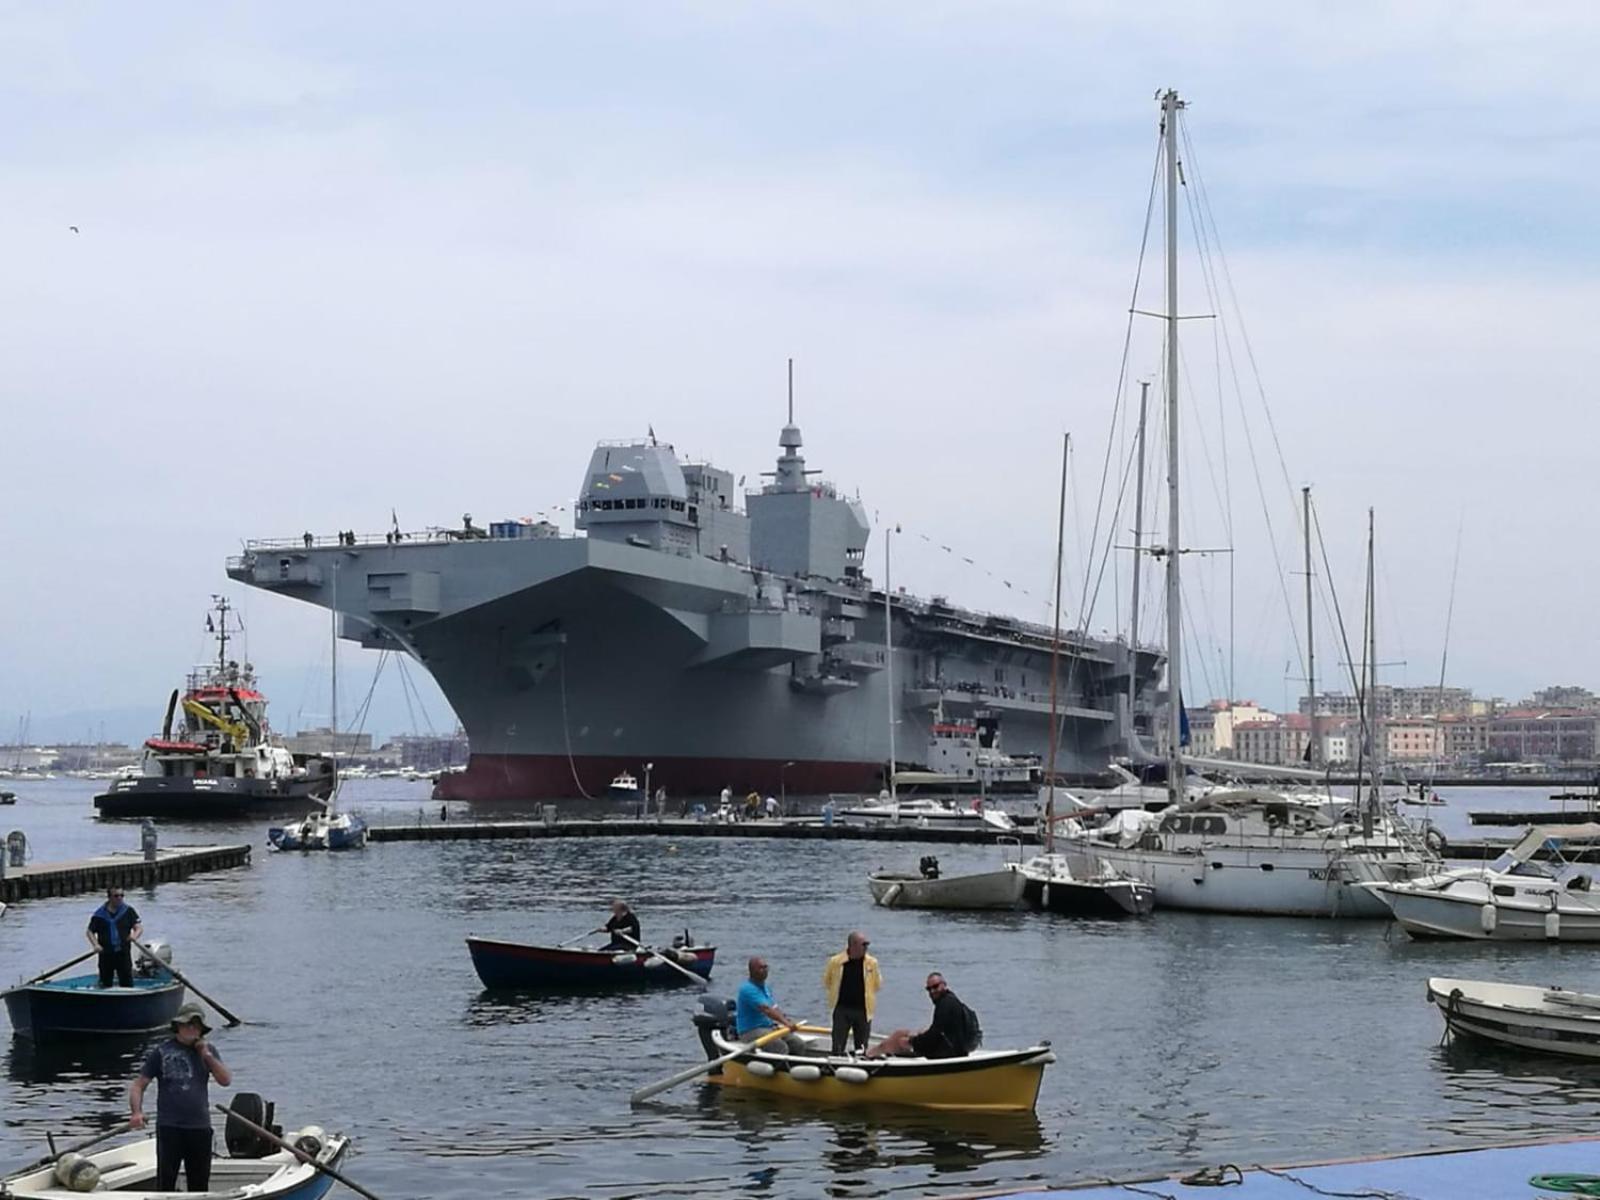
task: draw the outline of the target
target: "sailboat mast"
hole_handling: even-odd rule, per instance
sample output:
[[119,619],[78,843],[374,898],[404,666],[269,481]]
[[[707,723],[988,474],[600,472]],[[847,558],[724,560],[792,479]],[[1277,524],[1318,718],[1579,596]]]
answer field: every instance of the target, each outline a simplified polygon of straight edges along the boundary
[[892,631],[891,533],[886,525],[884,533],[885,559],[884,602],[886,685],[888,693],[888,728],[889,772],[888,785],[891,801],[897,798],[895,777],[897,772],[896,761],[896,726],[897,709],[894,677]]
[[1140,404],[1137,440],[1136,500],[1134,518],[1134,552],[1132,582],[1132,599],[1130,621],[1130,646],[1136,656],[1138,647],[1143,528],[1142,524],[1144,501],[1146,429],[1149,381],[1140,381]]
[[336,774],[338,765],[337,753],[338,723],[338,610],[337,606],[339,562],[335,558],[331,574],[330,640],[331,654],[331,684],[330,717],[331,743]]
[[1372,743],[1370,759],[1372,774],[1366,821],[1369,822],[1380,801],[1382,772],[1379,738],[1376,690],[1378,666],[1377,655],[1375,591],[1375,523],[1374,510],[1369,508],[1368,567],[1367,577],[1368,637],[1367,653],[1368,664],[1368,709]]
[[1166,588],[1168,667],[1168,800],[1174,804],[1183,800],[1182,725],[1182,661],[1180,567],[1178,319],[1177,196],[1178,181],[1177,120],[1182,104],[1175,90],[1167,90],[1161,98],[1166,184],[1165,208],[1167,265],[1166,286],[1166,378],[1168,418],[1168,531]]
[[1314,767],[1319,757],[1314,645],[1313,588],[1311,545],[1311,532],[1310,487],[1305,485],[1302,489],[1304,520],[1304,557],[1306,596],[1307,672],[1307,687],[1309,695],[1309,730],[1308,763]]
[[1058,746],[1060,735],[1057,716],[1061,611],[1061,595],[1065,505],[1070,444],[1070,434],[1064,435],[1054,583],[1054,608],[1050,679],[1049,744],[1047,758],[1047,790],[1046,817],[1043,842],[1046,853],[1052,853],[1054,849],[1055,806],[1054,801]]

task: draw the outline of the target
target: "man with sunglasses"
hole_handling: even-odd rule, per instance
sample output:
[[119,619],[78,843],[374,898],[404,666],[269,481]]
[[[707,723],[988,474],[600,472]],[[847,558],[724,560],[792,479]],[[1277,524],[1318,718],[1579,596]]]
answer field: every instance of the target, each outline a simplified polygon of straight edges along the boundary
[[133,941],[139,939],[143,932],[137,912],[124,901],[124,889],[117,884],[107,889],[107,901],[92,913],[86,932],[86,937],[91,947],[98,955],[99,987],[112,987],[113,976],[120,987],[133,987],[131,949]]
[[981,1045],[982,1033],[976,1013],[957,998],[939,972],[928,975],[925,990],[934,1006],[933,1019],[927,1028],[914,1034],[907,1029],[896,1030],[867,1052],[868,1057],[907,1055],[931,1059],[961,1057],[970,1054]]
[[827,960],[822,980],[832,1014],[832,1054],[844,1054],[847,1041],[853,1037],[856,1051],[864,1051],[868,1045],[876,997],[882,983],[878,960],[867,952],[870,942],[860,931],[848,933],[846,949]]

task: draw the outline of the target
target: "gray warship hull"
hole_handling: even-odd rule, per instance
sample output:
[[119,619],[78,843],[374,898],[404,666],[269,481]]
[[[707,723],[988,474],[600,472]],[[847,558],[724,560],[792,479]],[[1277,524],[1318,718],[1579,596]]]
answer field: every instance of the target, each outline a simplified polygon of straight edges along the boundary
[[[784,487],[782,458],[778,485],[747,497],[753,523],[709,494],[724,483],[723,473],[682,465],[686,478],[649,485],[667,496],[686,495],[691,537],[686,545],[643,523],[636,509],[609,528],[590,510],[588,537],[510,524],[415,535],[251,543],[227,568],[238,581],[326,607],[337,605],[342,636],[412,655],[432,673],[468,733],[472,754],[466,771],[440,779],[441,797],[466,800],[600,797],[615,774],[650,767],[650,784],[677,798],[731,791],[800,794],[875,789],[884,777],[892,706],[899,765],[918,762],[937,717],[987,709],[1000,715],[1008,752],[1046,754],[1049,732],[1050,630],[897,593],[889,600],[893,637],[886,636],[886,600],[860,570],[866,525],[853,500],[832,534],[820,522],[845,501],[813,484]],[[1061,640],[1059,770],[1090,772],[1129,748],[1129,729],[1147,724],[1162,660],[1158,652],[1111,640],[1066,636]],[[636,475],[652,470],[654,441],[596,451],[590,480],[635,482],[610,456],[638,450]],[[762,535],[762,521],[802,541],[802,562],[784,561],[783,544]]]

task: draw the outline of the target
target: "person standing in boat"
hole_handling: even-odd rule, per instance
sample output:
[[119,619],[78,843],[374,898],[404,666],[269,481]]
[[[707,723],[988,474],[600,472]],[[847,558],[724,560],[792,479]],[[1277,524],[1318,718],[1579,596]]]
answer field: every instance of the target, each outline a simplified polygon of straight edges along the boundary
[[949,988],[942,974],[935,972],[928,976],[925,988],[934,1007],[933,1018],[928,1028],[916,1033],[903,1029],[894,1031],[880,1043],[866,1052],[868,1057],[907,1055],[931,1059],[962,1057],[972,1053],[982,1044],[982,1033],[976,1013],[962,1002]]
[[150,1050],[129,1090],[131,1128],[144,1128],[143,1097],[150,1082],[159,1080],[156,1131],[157,1192],[176,1192],[177,1175],[182,1167],[188,1192],[208,1192],[213,1150],[213,1135],[210,1117],[209,1080],[213,1078],[223,1087],[231,1086],[232,1073],[204,1037],[211,1031],[198,1004],[185,1003],[172,1020],[173,1036]]
[[878,960],[866,952],[870,942],[860,931],[848,933],[846,949],[828,959],[823,973],[822,980],[832,1014],[832,1054],[837,1055],[844,1053],[846,1042],[853,1034],[855,1050],[864,1051],[868,1045],[876,997],[882,981]]
[[[632,949],[641,937],[641,928],[638,918],[624,901],[617,899],[612,902],[611,907],[612,916],[604,925],[595,929],[590,933],[608,933],[610,940],[601,950],[621,950]],[[621,934],[631,938],[632,942],[624,941]]]
[[133,986],[131,943],[142,936],[142,925],[136,911],[124,901],[124,890],[119,884],[107,888],[107,900],[91,915],[86,932],[86,937],[91,947],[98,955],[99,987],[112,987],[113,976],[120,987]]

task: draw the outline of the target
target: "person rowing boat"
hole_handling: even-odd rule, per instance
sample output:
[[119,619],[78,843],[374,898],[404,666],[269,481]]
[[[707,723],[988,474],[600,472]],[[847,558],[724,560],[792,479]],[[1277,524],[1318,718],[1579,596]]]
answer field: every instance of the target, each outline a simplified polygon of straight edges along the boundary
[[[621,950],[632,950],[641,939],[640,924],[637,917],[626,903],[620,899],[615,899],[611,905],[612,916],[604,925],[590,931],[591,934],[606,933],[610,939],[606,945],[599,948],[604,951]],[[631,944],[618,935],[625,934],[632,939]]]

